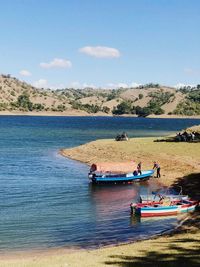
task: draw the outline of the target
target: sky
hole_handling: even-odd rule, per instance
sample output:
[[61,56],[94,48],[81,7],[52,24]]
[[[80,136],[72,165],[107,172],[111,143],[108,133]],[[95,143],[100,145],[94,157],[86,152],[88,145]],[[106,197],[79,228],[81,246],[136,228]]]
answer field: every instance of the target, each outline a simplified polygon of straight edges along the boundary
[[195,0],[0,0],[0,73],[11,75],[39,87],[62,88],[69,87],[80,88],[90,86],[108,88],[134,86],[152,82],[172,86],[179,84],[195,85],[200,83],[200,0]]

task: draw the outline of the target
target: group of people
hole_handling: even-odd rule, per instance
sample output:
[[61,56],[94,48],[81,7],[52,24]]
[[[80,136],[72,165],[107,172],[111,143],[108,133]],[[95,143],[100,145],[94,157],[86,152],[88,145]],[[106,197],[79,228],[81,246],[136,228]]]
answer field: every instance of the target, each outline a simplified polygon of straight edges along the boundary
[[123,134],[118,134],[115,139],[117,141],[128,141],[128,136],[126,132],[121,133]]
[[[160,178],[161,177],[160,170],[161,169],[159,164],[155,161],[154,162],[153,169],[155,169],[157,173],[156,174],[156,178]],[[139,162],[137,166],[137,170],[136,170],[132,173],[136,176],[137,175],[141,175],[142,173],[142,162]]]
[[182,133],[180,133],[180,132],[176,134],[175,140],[178,141],[182,141],[186,142],[189,141],[193,141],[200,138],[200,134],[193,131],[194,132],[188,133],[185,131]]

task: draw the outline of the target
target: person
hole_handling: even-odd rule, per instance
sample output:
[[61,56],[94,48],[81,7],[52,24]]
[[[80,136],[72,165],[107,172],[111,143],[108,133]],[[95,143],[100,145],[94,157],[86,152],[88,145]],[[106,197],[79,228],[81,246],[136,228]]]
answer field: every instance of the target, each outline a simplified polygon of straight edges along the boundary
[[126,132],[123,132],[121,136],[123,140],[129,141],[128,140],[128,136]]
[[143,163],[139,162],[137,166],[138,175],[139,173],[141,176],[142,173],[141,168],[141,164]]
[[154,169],[158,170],[157,171],[157,175],[156,178],[160,178],[161,177],[160,170],[160,165],[156,162],[154,162],[153,170]]
[[195,139],[195,132],[192,132],[191,135],[191,140],[194,141]]

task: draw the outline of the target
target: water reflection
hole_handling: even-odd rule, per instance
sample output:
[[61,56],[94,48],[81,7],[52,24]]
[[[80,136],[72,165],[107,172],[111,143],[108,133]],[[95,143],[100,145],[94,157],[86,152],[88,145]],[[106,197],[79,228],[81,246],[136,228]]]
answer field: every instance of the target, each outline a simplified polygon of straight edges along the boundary
[[141,216],[133,214],[130,214],[130,226],[134,226],[141,223]]
[[129,207],[131,200],[137,196],[139,191],[139,186],[134,184],[126,185],[103,185],[97,186],[90,184],[89,187],[91,197],[96,209],[96,214],[101,213],[101,215],[108,216],[112,213],[127,210]]

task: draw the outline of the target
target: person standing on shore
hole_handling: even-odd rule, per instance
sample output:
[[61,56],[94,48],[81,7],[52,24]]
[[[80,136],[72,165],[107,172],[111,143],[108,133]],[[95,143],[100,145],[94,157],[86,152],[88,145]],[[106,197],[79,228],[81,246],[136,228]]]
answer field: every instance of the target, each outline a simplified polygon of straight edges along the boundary
[[143,163],[139,162],[137,166],[138,175],[139,173],[141,175],[142,174],[141,167],[142,169],[141,164]]
[[157,174],[156,178],[160,178],[161,177],[160,170],[160,165],[156,162],[154,160],[154,164],[153,169],[156,169],[157,170]]

